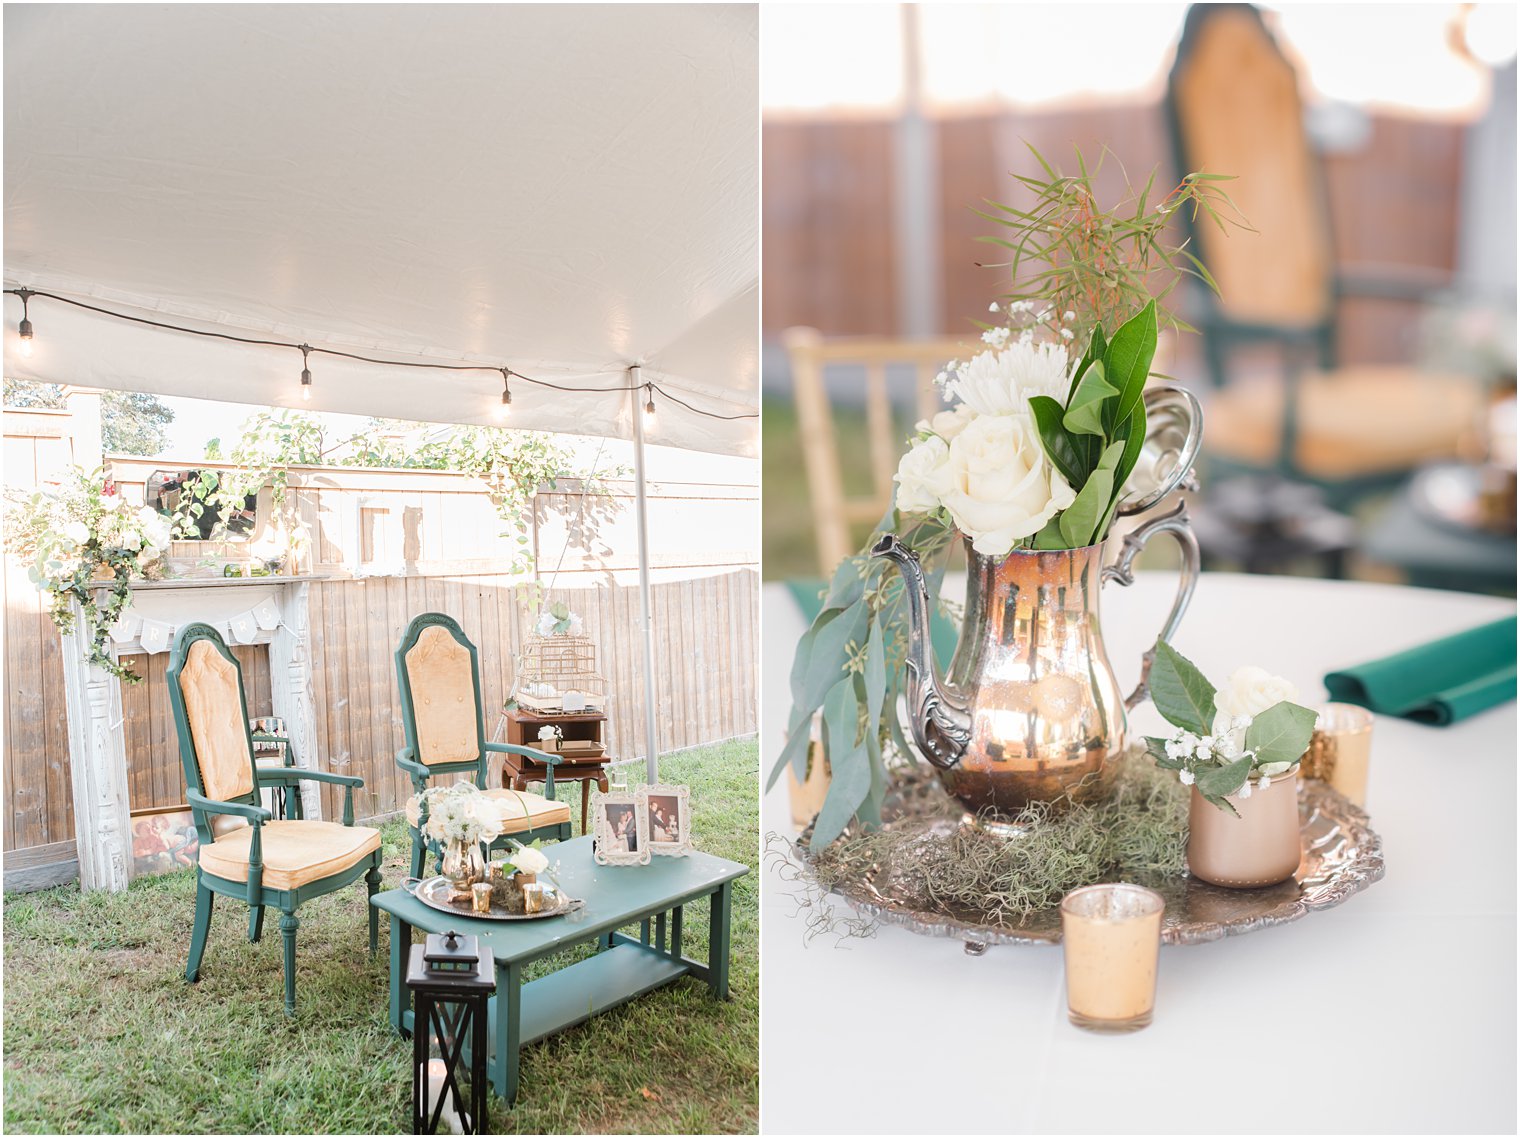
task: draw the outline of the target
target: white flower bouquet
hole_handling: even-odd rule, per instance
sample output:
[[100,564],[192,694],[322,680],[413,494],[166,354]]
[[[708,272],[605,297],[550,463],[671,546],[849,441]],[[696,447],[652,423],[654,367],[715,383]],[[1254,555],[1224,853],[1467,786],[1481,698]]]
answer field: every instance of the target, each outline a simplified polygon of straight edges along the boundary
[[559,635],[581,636],[584,630],[581,618],[570,610],[563,602],[555,602],[541,611],[536,626],[537,634],[543,637]]
[[990,346],[967,362],[954,361],[937,377],[952,408],[918,424],[917,434],[896,473],[898,511],[938,518],[968,535],[977,554],[1001,558],[1015,549],[1078,549],[1104,540],[1146,434],[1143,391],[1157,342],[1156,310],[1153,301],[1121,326],[1110,343],[1097,325],[1085,354],[1073,361],[1067,349],[1075,316],[1021,300],[991,307],[1008,315],[1009,324],[987,329],[982,340]]
[[1216,690],[1196,667],[1164,641],[1158,641],[1149,679],[1152,699],[1158,711],[1176,730],[1168,737],[1146,737],[1148,751],[1159,767],[1176,771],[1183,785],[1194,785],[1215,807],[1237,813],[1227,797],[1246,798],[1281,777],[1289,777],[1310,744],[1317,713],[1294,702],[1299,694],[1293,683],[1255,666],[1242,666],[1230,676],[1223,691]]
[[505,860],[503,864],[512,867],[513,871],[534,875],[545,872],[550,866],[549,860],[536,843],[526,846],[519,844]]
[[[50,615],[62,633],[74,630],[74,601],[85,615],[92,662],[128,683],[140,678],[114,660],[107,648],[108,631],[130,602],[130,582],[162,573],[162,559],[171,539],[171,522],[149,506],[127,503],[118,485],[98,468],[90,473],[76,467],[59,486],[11,499],[7,520],[6,547],[29,562],[28,578],[51,597]],[[110,590],[104,600],[97,601],[97,590],[103,585]]]
[[464,781],[452,785],[428,788],[421,796],[428,815],[424,830],[428,836],[442,842],[456,842],[469,844],[490,843],[502,834],[504,823],[503,809],[496,801],[482,794],[472,782]]

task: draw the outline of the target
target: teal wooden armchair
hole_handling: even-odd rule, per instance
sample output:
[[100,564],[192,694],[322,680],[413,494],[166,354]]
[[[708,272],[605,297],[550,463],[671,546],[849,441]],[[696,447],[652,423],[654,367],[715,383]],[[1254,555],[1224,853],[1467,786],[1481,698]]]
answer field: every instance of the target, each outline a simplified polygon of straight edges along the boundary
[[[518,746],[485,741],[477,651],[453,618],[436,612],[418,615],[409,624],[395,653],[405,744],[396,754],[397,765],[410,777],[415,792],[405,808],[412,835],[411,875],[421,877],[429,850],[441,860],[439,843],[425,839],[426,809],[420,798],[435,775],[467,772],[485,795],[504,805],[509,827],[491,848],[546,838],[565,840],[571,836],[571,814],[568,805],[554,801],[557,756]],[[547,765],[544,796],[486,785],[490,753],[514,753]]]
[[[195,919],[186,972],[187,981],[197,982],[208,935],[214,898],[219,894],[246,903],[250,909],[248,936],[251,943],[260,940],[265,907],[280,911],[286,1012],[295,1012],[295,948],[299,905],[312,898],[338,890],[362,876],[371,897],[380,886],[380,831],[353,825],[353,789],[363,787],[363,779],[299,768],[287,740],[288,765],[261,767],[255,764],[240,665],[213,627],[198,623],[186,626],[176,638],[166,676],[193,820],[200,841]],[[345,787],[343,824],[303,819],[299,786],[301,780],[328,783]],[[262,789],[284,788],[282,818],[259,804]],[[369,906],[369,947],[377,951],[377,911]]]

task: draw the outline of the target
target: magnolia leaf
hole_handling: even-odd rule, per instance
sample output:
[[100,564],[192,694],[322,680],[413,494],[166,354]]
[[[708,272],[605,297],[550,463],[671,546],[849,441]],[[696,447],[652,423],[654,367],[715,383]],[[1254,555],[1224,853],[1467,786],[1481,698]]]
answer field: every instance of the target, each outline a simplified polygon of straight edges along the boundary
[[1157,345],[1156,303],[1152,299],[1141,311],[1119,328],[1105,352],[1104,361],[1108,381],[1120,393],[1106,424],[1111,431],[1126,421],[1140,402]]
[[1215,712],[1216,690],[1194,665],[1163,640],[1157,640],[1149,679],[1150,698],[1160,714],[1173,725],[1199,735],[1207,735],[1211,730]]
[[1105,365],[1100,361],[1094,361],[1079,380],[1063,416],[1062,424],[1069,433],[1103,437],[1105,433],[1104,418],[1104,403],[1120,394],[1120,390],[1107,380]]
[[1049,396],[1039,395],[1030,398],[1029,405],[1039,431],[1043,448],[1051,463],[1073,488],[1079,488],[1085,481],[1087,473],[1085,461],[1061,422],[1065,412],[1058,401]]
[[1111,501],[1113,488],[1113,470],[1123,451],[1123,443],[1114,443],[1105,450],[1097,465],[1073,503],[1060,513],[1059,520],[1061,534],[1069,548],[1082,548],[1091,544],[1100,519]]
[[1066,540],[1063,535],[1061,527],[1061,515],[1058,514],[1050,519],[1043,528],[1034,535],[1032,545],[1035,550],[1057,550],[1067,548]]
[[872,783],[869,756],[864,745],[857,741],[857,704],[853,677],[845,677],[832,687],[824,701],[825,738],[831,778],[825,801],[816,821],[810,847],[814,851],[820,850],[838,837],[869,795]]
[[1197,775],[1197,785],[1201,793],[1212,801],[1217,797],[1222,798],[1235,793],[1243,786],[1249,776],[1252,764],[1251,755],[1243,755],[1240,759],[1221,767],[1215,767],[1204,770]]
[[1124,497],[1126,485],[1144,445],[1146,425],[1146,414],[1143,401],[1127,421],[1119,427],[1116,437],[1123,441],[1124,447],[1115,468],[1114,480],[1111,498],[1093,538],[1094,542],[1103,540],[1109,529],[1118,506]]
[[1317,718],[1316,711],[1283,700],[1255,716],[1246,732],[1245,749],[1254,752],[1257,765],[1296,762],[1302,757],[1310,743]]

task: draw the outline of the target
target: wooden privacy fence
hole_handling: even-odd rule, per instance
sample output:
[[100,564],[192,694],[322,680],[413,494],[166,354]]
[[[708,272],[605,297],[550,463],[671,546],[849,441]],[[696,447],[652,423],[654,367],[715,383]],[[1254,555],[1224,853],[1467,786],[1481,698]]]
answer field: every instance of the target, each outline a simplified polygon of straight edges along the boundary
[[[454,616],[479,649],[488,738],[513,680],[515,656],[537,610],[520,578],[474,576],[380,577],[313,582],[310,597],[317,749],[315,766],[366,780],[355,809],[366,818],[399,810],[410,791],[393,762],[403,738],[392,654],[410,617],[433,610]],[[658,747],[662,753],[757,731],[758,575],[751,569],[698,579],[654,584],[652,617],[658,690]],[[71,858],[73,832],[66,715],[58,636],[37,593],[13,563],[8,568],[5,640],[8,698],[5,731],[6,856],[8,869]],[[622,759],[642,754],[642,687],[638,592],[630,586],[551,590],[548,601],[562,601],[582,617],[609,688],[609,752]],[[170,806],[184,801],[184,787],[164,677],[168,653],[133,658],[144,682],[122,689],[131,809]],[[266,647],[236,648],[244,666],[250,716],[270,714],[270,686]],[[328,794],[324,813],[336,818],[341,800]]]

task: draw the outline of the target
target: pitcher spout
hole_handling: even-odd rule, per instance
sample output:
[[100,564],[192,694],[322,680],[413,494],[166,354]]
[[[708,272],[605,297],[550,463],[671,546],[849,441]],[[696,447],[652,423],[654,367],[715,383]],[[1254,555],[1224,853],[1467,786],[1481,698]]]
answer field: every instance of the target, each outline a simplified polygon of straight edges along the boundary
[[937,671],[933,657],[927,582],[917,554],[893,534],[885,534],[871,549],[872,556],[887,558],[894,562],[904,579],[909,607],[909,640],[905,666],[910,733],[916,745],[932,764],[943,769],[955,768],[968,747],[971,737],[972,718],[969,710],[954,698]]

